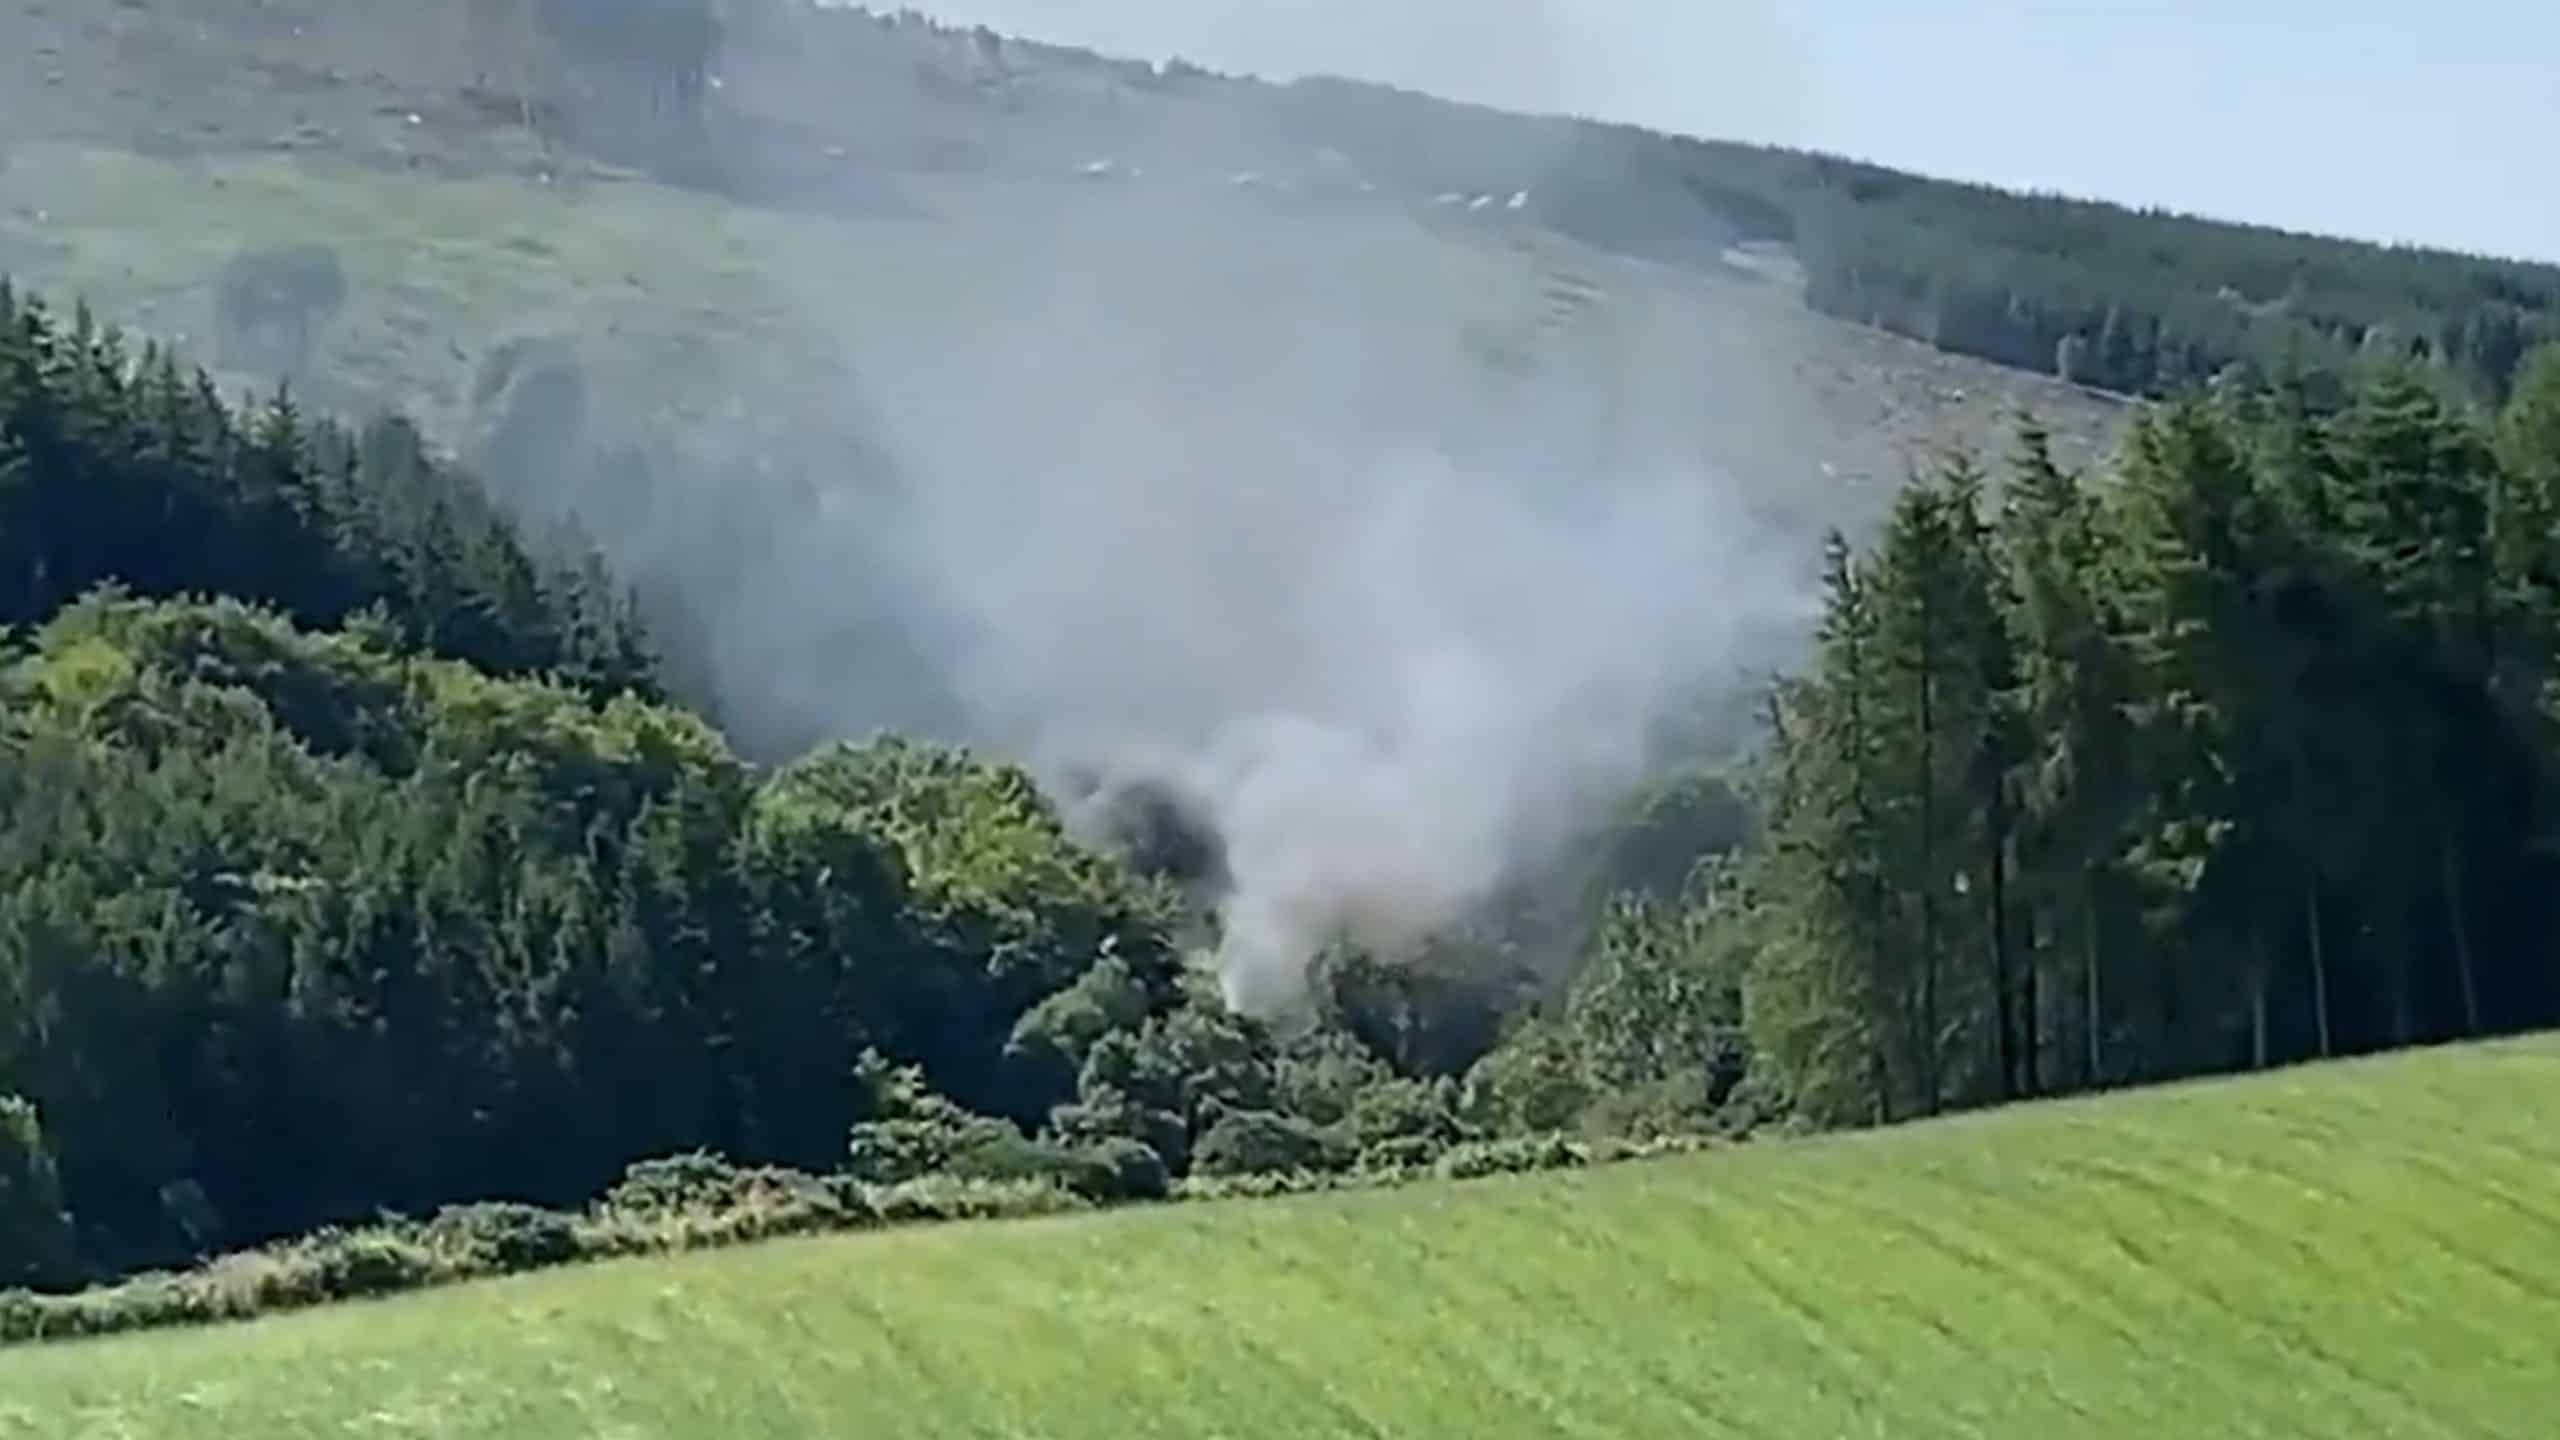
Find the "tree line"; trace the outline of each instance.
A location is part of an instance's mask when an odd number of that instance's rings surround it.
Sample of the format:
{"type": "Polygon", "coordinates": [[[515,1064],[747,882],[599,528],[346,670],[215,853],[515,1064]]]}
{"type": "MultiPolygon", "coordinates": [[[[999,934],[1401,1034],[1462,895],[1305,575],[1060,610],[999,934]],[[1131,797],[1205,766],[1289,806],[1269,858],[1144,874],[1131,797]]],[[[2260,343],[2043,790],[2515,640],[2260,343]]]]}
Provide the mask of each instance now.
{"type": "Polygon", "coordinates": [[[1748,759],[1664,776],[1525,892],[1413,955],[1323,954],[1303,1014],[1264,1022],[1228,1012],[1204,964],[1215,926],[1186,893],[1183,838],[1140,826],[1087,846],[1022,770],[954,748],[883,736],[760,768],[658,684],[648,641],[594,563],[558,564],[392,421],[350,436],[275,401],[247,420],[159,355],[13,298],[0,337],[0,539],[13,621],[0,652],[0,1283],[63,1287],[372,1218],[498,1199],[575,1211],[654,1158],[706,1153],[872,1187],[949,1178],[1043,1184],[1096,1200],[1156,1195],[1220,1178],[1409,1171],[1488,1140],[1746,1133],[1767,1123],[1837,1125],[2546,1024],[2560,1011],[2551,891],[2560,691],[2560,353],[2531,360],[2494,414],[2429,368],[2378,364],[2331,400],[2304,386],[2229,384],[2155,409],[2107,473],[2064,472],[2029,427],[1999,477],[1961,456],[1914,480],[1871,546],[1831,545],[1828,608],[1803,673],[1775,684],[1748,759]]]}
{"type": "Polygon", "coordinates": [[[2381,367],[2325,412],[2295,387],[2223,387],[2149,412],[2112,476],[2065,473],[2029,427],[1995,497],[1978,466],[1957,458],[1906,490],[1871,550],[1832,544],[1825,618],[1810,669],[1772,694],[1760,791],[1766,839],[1732,868],[1724,909],[1760,1080],[1795,1113],[1831,1122],[1897,1119],[1967,1105],[2531,1028],[2560,1020],[2560,916],[2551,903],[2559,789],[2560,528],[2560,351],[2528,363],[2503,414],[2489,418],[2406,364],[2381,367]]]}
{"type": "Polygon", "coordinates": [[[2096,474],[2063,470],[2031,421],[1999,472],[1958,453],[1911,479],[1871,544],[1831,537],[1822,617],[1804,669],[1771,685],[1749,759],[1702,794],[1739,797],[1749,817],[1615,870],[1570,982],[1525,1004],[1465,1078],[1468,1101],[1514,1127],[1624,1133],[1890,1123],[1971,1107],[2547,1027],[2560,1020],[2560,352],[2560,348],[2521,363],[2509,401],[2492,412],[2433,367],[2381,361],[2346,378],[2326,402],[2311,385],[2230,383],[2196,390],[2143,414],[2121,456],[2096,474]]]}
{"type": "MultiPolygon", "coordinates": [[[[1065,47],[1022,44],[1008,50],[1030,67],[1084,70],[1136,91],[1184,88],[1266,114],[1276,134],[1343,157],[1412,195],[1531,192],[1538,222],[1619,253],[1712,268],[1734,242],[1782,241],[1804,265],[1809,307],[1958,353],[2122,393],[2163,397],[2236,368],[2259,381],[2284,372],[2341,376],[2358,361],[2399,358],[2438,368],[2483,401],[2502,401],[2525,354],[2560,337],[2560,265],[2313,236],[2153,210],[1934,179],[1828,155],[1667,135],[1627,125],[1509,114],[1362,82],[1317,77],[1277,86],[1175,64],[1159,71],[1065,47]]],[[[906,46],[942,43],[960,32],[906,17],[769,0],[472,0],[466,25],[484,88],[502,80],[532,95],[564,89],[550,70],[594,69],[630,79],[652,104],[691,115],[723,44],[800,57],[849,36],[906,46]]],[[[967,35],[975,55],[994,56],[998,37],[980,27],[967,35]]]]}
{"type": "Polygon", "coordinates": [[[352,432],[304,419],[282,394],[245,417],[166,355],[0,290],[0,550],[8,590],[0,639],[0,1284],[68,1285],[373,1218],[492,1198],[574,1208],[644,1158],[704,1152],[889,1185],[924,1175],[1053,1182],[1089,1194],[1159,1194],[1177,1177],[1352,1167],[1371,1154],[1424,1158],[1466,1135],[1447,1052],[1426,1076],[1359,1038],[1410,1032],[1366,1017],[1466,988],[1411,984],[1356,956],[1332,965],[1340,998],[1306,1025],[1273,1028],[1225,1011],[1172,885],[1069,839],[1057,811],[1022,771],[956,749],[889,738],[828,745],[771,770],[745,764],[707,721],[662,694],[649,641],[596,562],[558,563],[396,420],[352,432]]]}
{"type": "Polygon", "coordinates": [[[2124,393],[2162,398],[2236,368],[2261,381],[2286,372],[2341,377],[2361,361],[2399,358],[2440,370],[2482,401],[2502,401],[2526,352],[2560,338],[2560,265],[2318,237],[2165,212],[1935,179],[1826,155],[1660,134],[1628,125],[1510,115],[1359,82],[1317,78],[1264,91],[1259,101],[1293,129],[1417,193],[1533,191],[1540,221],[1605,249],[1712,269],[1728,244],[1761,240],[1787,244],[1806,269],[1805,303],[1818,311],[1919,339],[1941,349],[2124,393]]]}
{"type": "Polygon", "coordinates": [[[1788,230],[1809,266],[1808,303],[1819,310],[1923,340],[1939,348],[2123,393],[2163,397],[2235,369],[2258,381],[2287,373],[2340,378],[2365,361],[2406,360],[2442,371],[2480,399],[2503,399],[2526,353],[2560,336],[2560,267],[2304,236],[2087,202],[1919,180],[1845,162],[1813,160],[1795,181],[1788,230]]]}
{"type": "Polygon", "coordinates": [[[568,535],[529,540],[470,478],[432,462],[414,426],[388,417],[356,430],[304,415],[284,390],[247,415],[156,342],[132,352],[121,334],[98,326],[82,306],[65,321],[0,279],[0,626],[39,623],[91,588],[112,580],[143,596],[224,595],[267,605],[309,627],[335,627],[361,612],[376,612],[407,642],[504,674],[561,673],[597,689],[657,693],[656,660],[628,602],[592,551],[568,535]]]}

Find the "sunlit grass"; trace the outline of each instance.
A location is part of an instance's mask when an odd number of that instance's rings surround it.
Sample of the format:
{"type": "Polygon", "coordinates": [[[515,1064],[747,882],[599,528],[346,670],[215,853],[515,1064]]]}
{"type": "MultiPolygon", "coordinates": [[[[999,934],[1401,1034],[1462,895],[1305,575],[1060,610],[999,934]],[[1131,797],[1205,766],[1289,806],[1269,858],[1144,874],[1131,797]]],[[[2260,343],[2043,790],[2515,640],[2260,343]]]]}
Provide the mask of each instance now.
{"type": "Polygon", "coordinates": [[[221,1329],[0,1353],[0,1436],[465,1435],[498,1437],[903,1435],[1180,1436],[2543,1436],[2560,1410],[2559,1044],[2532,1042],[2445,1051],[1598,1171],[1362,1194],[907,1231],[566,1271],[221,1329]]]}

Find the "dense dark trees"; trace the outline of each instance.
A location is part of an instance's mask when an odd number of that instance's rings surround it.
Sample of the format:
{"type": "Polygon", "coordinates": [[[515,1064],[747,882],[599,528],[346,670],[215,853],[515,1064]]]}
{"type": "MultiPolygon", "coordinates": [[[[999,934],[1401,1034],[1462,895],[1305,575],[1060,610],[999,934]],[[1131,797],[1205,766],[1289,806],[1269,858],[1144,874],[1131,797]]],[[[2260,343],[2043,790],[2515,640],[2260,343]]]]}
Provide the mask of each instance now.
{"type": "Polygon", "coordinates": [[[2313,237],[2159,212],[1936,180],[1835,157],[1662,135],[1625,126],[1514,116],[1355,82],[1315,78],[1272,92],[1265,101],[1296,130],[1417,193],[1532,191],[1540,220],[1597,246],[1664,261],[1712,265],[1731,243],[1783,242],[1804,266],[1811,307],[1969,355],[2123,392],[2162,396],[2236,366],[2262,379],[2314,370],[2334,376],[2358,358],[2412,358],[2452,376],[2482,399],[2502,399],[2522,357],[2539,343],[2560,340],[2560,267],[2313,237]]]}
{"type": "Polygon", "coordinates": [[[1928,181],[1826,159],[1805,159],[1781,182],[1793,196],[1795,241],[1811,277],[1806,299],[1817,309],[1924,339],[1941,348],[2120,391],[2160,395],[2237,368],[2259,379],[2314,372],[2339,375],[2357,360],[2412,360],[2442,371],[2482,398],[2503,398],[2526,351],[2560,336],[2560,267],[2310,237],[2085,202],[1928,181]]]}
{"type": "Polygon", "coordinates": [[[939,1092],[1037,1125],[1077,1081],[1021,1053],[1016,1025],[1107,956],[1141,995],[1133,1024],[1177,1001],[1162,903],[1123,870],[1068,845],[1056,820],[1019,773],[896,743],[831,751],[762,777],[690,715],[624,694],[605,699],[550,679],[509,680],[393,649],[370,627],[314,635],[232,602],[163,605],[108,595],[72,604],[10,657],[0,760],[0,1074],[37,1109],[90,1259],[160,1260],[370,1214],[488,1196],[566,1204],[592,1194],[632,1159],[700,1147],[820,1171],[838,1164],[865,1099],[855,1064],[867,1046],[919,1064],[939,1092]]]}
{"type": "MultiPolygon", "coordinates": [[[[685,132],[657,122],[691,115],[725,42],[775,55],[845,54],[846,42],[887,46],[935,99],[981,106],[990,81],[1076,71],[1113,89],[1178,93],[1241,115],[1224,129],[1256,139],[1226,156],[1236,165],[1286,170],[1322,153],[1407,196],[1522,194],[1535,221],[1605,250],[1710,269],[1737,243],[1783,244],[1801,264],[1810,307],[1960,353],[2116,391],[2160,397],[2236,368],[2257,380],[2310,372],[2335,376],[2356,359],[2408,358],[2445,372],[2483,401],[2501,401],[2524,354],[2560,337],[2560,266],[2322,238],[2169,213],[1932,179],[1838,157],[1666,135],[1622,125],[1510,114],[1325,76],[1275,86],[1170,62],[1161,70],[896,14],[732,0],[471,0],[483,75],[538,70],[511,83],[526,91],[605,100],[585,127],[589,144],[610,144],[622,128],[662,144],[685,132]]],[[[1081,106],[1101,85],[1060,86],[1041,103],[1081,106]]],[[[1061,115],[1062,133],[1101,117],[1061,115]]]]}
{"type": "Polygon", "coordinates": [[[272,606],[305,625],[332,626],[374,609],[402,640],[506,675],[554,671],[602,689],[654,689],[653,660],[624,599],[587,556],[547,555],[527,543],[473,482],[430,460],[413,427],[386,419],[355,433],[305,417],[283,393],[246,420],[166,352],[148,345],[137,355],[81,312],[66,323],[0,285],[0,625],[39,622],[91,587],[111,579],[144,596],[223,594],[272,606]]]}
{"type": "Polygon", "coordinates": [[[36,1112],[20,1098],[0,1093],[0,1288],[37,1286],[58,1282],[73,1273],[71,1240],[57,1168],[36,1112]]]}
{"type": "MultiPolygon", "coordinates": [[[[0,1286],[164,1262],[372,1215],[490,1197],[568,1205],[595,1194],[635,1159],[701,1149],[814,1172],[915,1163],[989,1179],[1045,1177],[1089,1193],[1156,1194],[1200,1152],[1213,1168],[1251,1165],[1282,1135],[1332,1165],[1394,1140],[1427,1155],[1459,1133],[1446,1084],[1398,1106],[1359,1108],[1355,1092],[1390,1069],[1343,1035],[1291,1038],[1231,1015],[1176,947],[1180,894],[1068,839],[1057,813],[1021,771],[899,740],[826,748],[771,772],[744,765],[702,720],[659,699],[650,652],[599,570],[542,562],[467,475],[429,459],[407,427],[387,421],[355,436],[306,421],[281,397],[249,423],[164,357],[12,297],[0,301],[0,548],[10,580],[0,670],[0,1286]]],[[[1463,1055],[1482,1050],[1500,1017],[1479,1015],[1463,1055]]]]}
{"type": "Polygon", "coordinates": [[[2551,840],[2560,802],[2560,686],[2554,682],[2560,351],[2525,360],[2502,412],[2486,415],[2432,367],[2378,361],[2322,407],[2299,385],[2226,385],[2153,410],[2107,474],[2066,473],[2028,425],[1995,486],[1961,456],[1912,481],[1869,549],[1832,543],[1825,614],[1807,668],[1772,691],[1762,747],[1743,785],[1759,809],[1667,896],[1650,862],[1612,877],[1652,892],[1609,909],[1565,995],[1525,1018],[1468,1074],[1468,1113],[1503,1124],[1628,1130],[1750,1124],[1777,1115],[1828,1125],[1897,1120],[1960,1107],[2547,1026],[2560,1020],[2560,926],[2551,840]]]}
{"type": "Polygon", "coordinates": [[[1022,771],[951,749],[888,738],[761,770],[661,693],[645,638],[595,564],[554,565],[397,422],[347,435],[276,400],[246,422],[168,359],[0,292],[0,929],[0,1285],[51,1285],[368,1217],[474,1200],[581,1203],[645,1158],[703,1151],[858,1180],[1041,1180],[1094,1198],[1162,1194],[1180,1177],[1419,1165],[1481,1137],[1742,1130],[1774,1118],[1829,1125],[2514,1029],[2560,1019],[2553,851],[2560,795],[2560,351],[2526,358],[2494,416],[2437,368],[2378,360],[2342,389],[2230,382],[2149,412],[2111,474],[2067,473],[2028,426],[1996,478],[1960,456],[1913,480],[1871,548],[1830,547],[1828,605],[1805,670],[1769,694],[1763,745],[1746,766],[1666,775],[1544,883],[1413,956],[1318,956],[1308,1012],[1281,1026],[1229,1014],[1194,952],[1216,849],[1166,797],[1139,797],[1112,828],[1126,856],[1084,848],[1022,771]]]}
{"type": "MultiPolygon", "coordinates": [[[[2126,393],[2162,396],[2236,368],[2257,380],[2311,372],[2335,376],[2356,359],[2410,359],[2442,371],[2485,402],[2502,400],[2524,354],[2560,337],[2560,266],[2348,241],[1929,178],[1832,156],[1664,135],[1624,125],[1509,114],[1360,82],[1316,76],[1284,85],[1217,76],[1174,61],[1161,69],[860,8],[700,0],[471,0],[486,71],[522,67],[537,48],[552,76],[522,88],[628,98],[605,107],[587,138],[604,144],[618,124],[665,139],[654,113],[690,114],[723,44],[798,58],[876,44],[905,72],[945,77],[927,95],[961,105],[986,104],[986,81],[1078,72],[1113,89],[1174,93],[1239,114],[1224,130],[1255,138],[1227,160],[1280,173],[1322,153],[1407,196],[1524,194],[1536,222],[1616,253],[1715,268],[1730,245],[1783,244],[1803,266],[1806,303],[1825,313],[1886,328],[1951,351],[2126,393]]],[[[1038,103],[1079,107],[1103,85],[1059,86],[1038,103]]],[[[1113,121],[1080,113],[1058,116],[1061,132],[1113,121]]]]}
{"type": "Polygon", "coordinates": [[[2030,431],[1996,512],[1961,462],[1913,486],[1872,555],[1835,554],[1831,608],[1813,671],[1780,692],[1766,777],[1770,842],[1751,856],[1755,950],[1743,973],[1763,1082],[1818,1118],[1857,1119],[2547,1025],[2560,1016],[2549,836],[2556,795],[2550,685],[2551,410],[2560,366],[2529,364],[2497,430],[2402,363],[2362,378],[2336,413],[2315,419],[2296,392],[2236,388],[2180,401],[2145,417],[2112,485],[2060,473],[2030,431]]]}

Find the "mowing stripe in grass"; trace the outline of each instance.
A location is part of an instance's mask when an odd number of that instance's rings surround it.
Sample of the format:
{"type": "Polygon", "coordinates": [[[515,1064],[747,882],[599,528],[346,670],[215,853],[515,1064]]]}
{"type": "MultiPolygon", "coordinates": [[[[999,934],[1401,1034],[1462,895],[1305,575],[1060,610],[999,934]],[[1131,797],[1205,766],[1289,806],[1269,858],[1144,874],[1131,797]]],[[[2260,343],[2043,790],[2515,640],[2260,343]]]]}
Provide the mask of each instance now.
{"type": "Polygon", "coordinates": [[[564,1270],[230,1327],[0,1353],[0,1438],[463,1434],[525,1440],[614,1435],[1190,1436],[1761,1437],[1868,1435],[1970,1437],[2541,1437],[2560,1408],[2560,1254],[2547,1195],[2560,1143],[2537,1123],[2560,1095],[2560,1041],[2533,1040],[2015,1110],[1892,1131],[1526,1178],[844,1236],[564,1270]]]}

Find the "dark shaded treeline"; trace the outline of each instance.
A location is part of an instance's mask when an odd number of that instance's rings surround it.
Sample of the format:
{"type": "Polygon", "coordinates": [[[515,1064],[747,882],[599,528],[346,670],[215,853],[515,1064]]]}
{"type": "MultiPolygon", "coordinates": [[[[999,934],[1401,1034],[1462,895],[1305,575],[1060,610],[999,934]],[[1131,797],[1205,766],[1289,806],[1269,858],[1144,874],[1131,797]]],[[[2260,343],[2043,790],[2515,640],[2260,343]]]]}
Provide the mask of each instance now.
{"type": "Polygon", "coordinates": [[[2546,1026],[2560,1021],[2560,915],[2552,901],[2560,807],[2560,691],[2560,350],[2527,363],[2503,416],[2485,417],[2403,365],[2360,379],[2342,408],[2319,414],[2298,390],[2231,387],[2147,415],[2107,483],[2059,471],[2030,429],[1994,502],[1979,471],[1961,460],[1909,488],[1872,552],[1833,547],[1828,614],[1812,670],[1776,692],[1763,790],[1768,839],[1727,878],[1762,1080],[1799,1113],[1840,1122],[2546,1026]]]}
{"type": "MultiPolygon", "coordinates": [[[[1362,82],[1320,77],[1281,85],[1214,74],[1176,60],[1161,67],[856,8],[819,9],[800,0],[653,0],[637,8],[604,0],[474,0],[473,16],[495,77],[557,102],[596,89],[599,65],[648,103],[698,118],[708,69],[741,52],[796,58],[864,53],[917,87],[918,106],[1070,107],[1055,118],[1066,128],[1120,124],[1120,107],[1094,110],[1096,94],[1138,96],[1151,123],[1236,135],[1233,164],[1293,169],[1324,150],[1411,197],[1531,192],[1536,219],[1598,247],[1709,269],[1735,243],[1780,242],[1803,264],[1810,307],[1959,353],[2124,393],[2163,396],[2237,366],[2258,380],[2285,374],[2340,376],[2358,359],[2408,358],[2441,369],[2482,400],[2502,401],[2525,353],[2560,336],[2560,265],[2359,242],[1926,177],[1836,156],[1667,135],[1626,125],[1517,115],[1362,82]],[[1234,109],[1238,116],[1201,126],[1182,106],[1234,109]],[[1045,73],[1108,83],[1043,90],[1045,73]],[[954,70],[956,45],[974,61],[954,70]]],[[[675,145],[672,133],[623,105],[582,129],[591,143],[613,147],[625,132],[675,145]]]]}
{"type": "Polygon", "coordinates": [[[1176,1178],[1414,1166],[1484,1137],[1747,1130],[1772,1118],[1829,1125],[2550,1023],[2560,1005],[2550,881],[2560,644],[2560,355],[2532,361],[2494,418],[2428,370],[2382,366],[2330,406],[2304,390],[2228,385],[2153,413],[2110,475],[2063,474],[2028,430],[2000,485],[1963,460],[1913,482],[1872,552],[1834,546],[1831,605],[1808,672],[1773,691],[1764,753],[1741,773],[1666,776],[1526,900],[1410,957],[1324,956],[1309,1011],[1280,1026],[1228,1015],[1194,958],[1205,926],[1174,883],[1077,844],[1024,773],[959,751],[886,738],[762,770],[658,690],[645,641],[598,571],[545,565],[462,475],[386,424],[351,442],[278,404],[246,423],[161,358],[13,300],[0,351],[0,542],[19,620],[0,659],[0,1283],[68,1284],[370,1217],[495,1198],[574,1209],[644,1158],[701,1151],[881,1184],[927,1175],[1047,1181],[1096,1198],[1159,1194],[1176,1178]],[[1559,987],[1514,980],[1521,949],[1565,935],[1583,959],[1559,987]]]}
{"type": "Polygon", "coordinates": [[[1545,223],[1602,247],[1679,264],[1713,265],[1728,244],[1783,242],[1804,266],[1811,308],[1923,340],[1939,348],[2124,393],[2164,395],[2237,366],[2259,379],[2286,374],[2341,376],[2359,359],[2410,358],[2442,370],[2480,398],[2502,400],[2525,352],[2560,335],[2560,266],[2348,241],[1936,179],[1825,155],[1669,136],[1627,126],[1514,116],[1365,84],[1320,79],[1270,91],[1268,101],[1292,126],[1419,193],[1535,188],[1545,223]]]}
{"type": "Polygon", "coordinates": [[[574,1208],[640,1158],[699,1150],[888,1182],[926,1171],[986,1179],[1047,1178],[1089,1193],[1156,1193],[1176,1175],[1349,1166],[1371,1151],[1425,1159],[1465,1133],[1450,1080],[1409,1078],[1355,1036],[1403,1033],[1366,1012],[1410,1003],[1417,989],[1352,956],[1330,967],[1339,999],[1287,1035],[1229,1015],[1176,942],[1189,924],[1171,888],[1075,844],[1025,774],[960,752],[894,740],[828,747],[773,771],[745,765],[706,722],[660,697],[646,642],[598,569],[546,566],[465,474],[432,461],[396,422],[350,437],[277,401],[249,422],[165,357],[12,297],[0,335],[0,538],[13,628],[0,643],[0,1283],[68,1283],[373,1217],[492,1197],[574,1208]]]}
{"type": "Polygon", "coordinates": [[[111,579],[144,596],[225,595],[268,605],[307,625],[328,627],[373,608],[407,641],[502,674],[557,672],[596,689],[656,693],[655,662],[627,604],[592,555],[528,544],[474,483],[430,462],[414,427],[386,418],[356,432],[302,415],[284,393],[247,418],[155,343],[132,355],[120,335],[95,327],[84,307],[65,324],[0,281],[0,626],[38,623],[93,586],[111,579]]]}
{"type": "MultiPolygon", "coordinates": [[[[2338,239],[1931,178],[1834,156],[1662,134],[1627,125],[1512,114],[1364,82],[1318,77],[1281,85],[1217,75],[1178,62],[1153,68],[1066,47],[1006,41],[979,30],[975,42],[1023,78],[1051,68],[1114,77],[1128,90],[1235,108],[1267,122],[1237,131],[1284,142],[1282,151],[1235,155],[1236,164],[1290,167],[1327,148],[1409,196],[1531,193],[1536,219],[1594,245],[1647,259],[1713,268],[1731,244],[1782,242],[1804,266],[1809,306],[1959,353],[2125,393],[2163,396],[2237,366],[2261,379],[2287,373],[2341,376],[2356,359],[2409,358],[2441,369],[2481,399],[2501,401],[2524,354],[2560,336],[2560,266],[2338,239]]],[[[860,10],[816,10],[794,0],[726,0],[738,44],[788,45],[810,25],[892,46],[948,32],[929,23],[881,24],[860,10]]]]}

